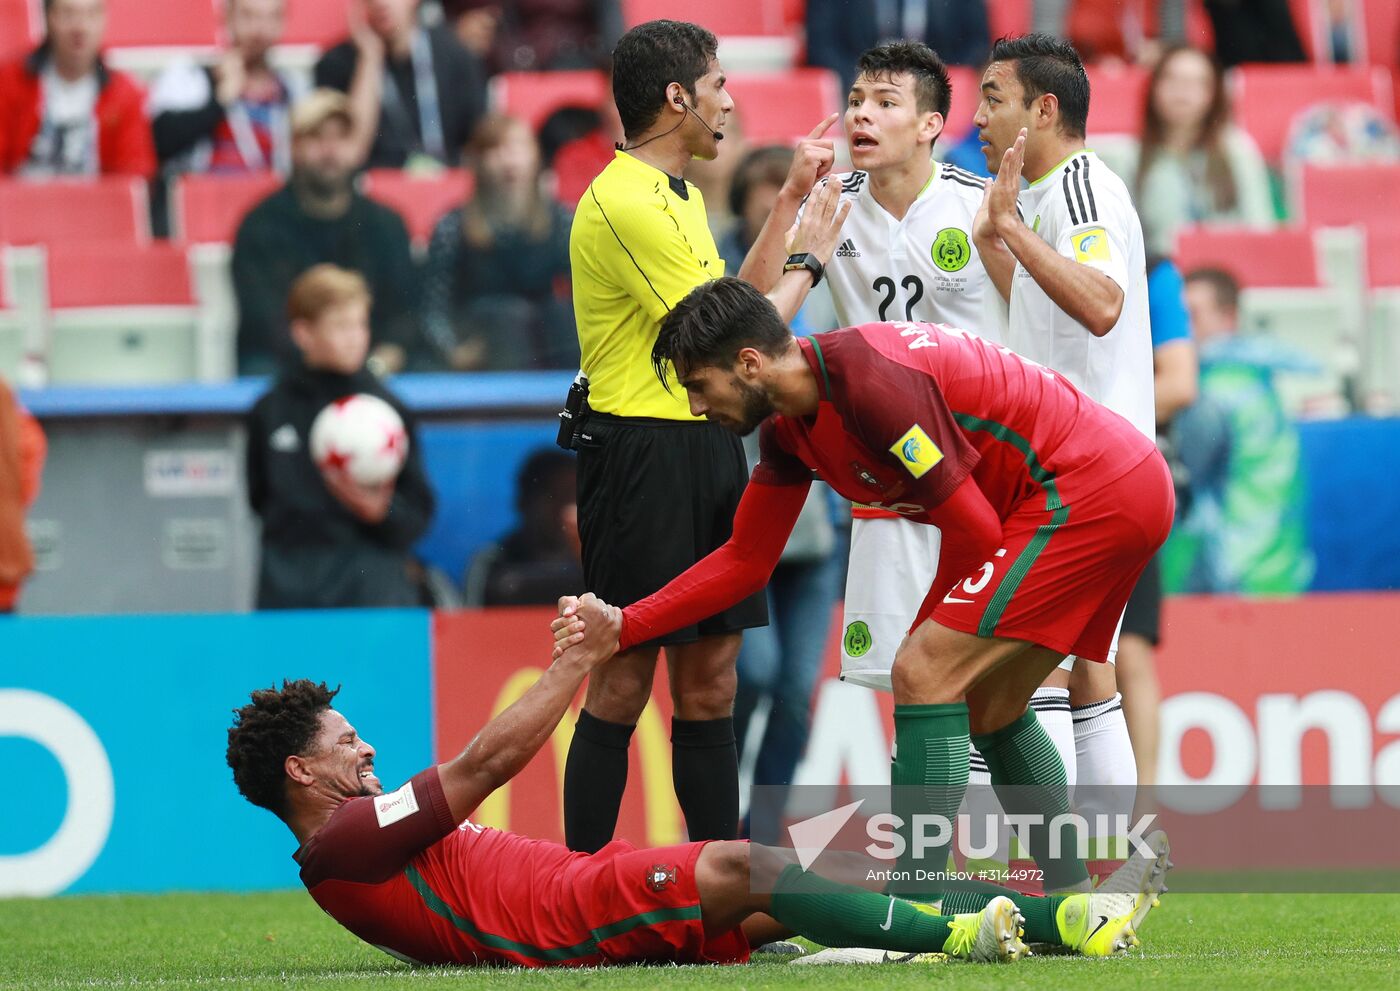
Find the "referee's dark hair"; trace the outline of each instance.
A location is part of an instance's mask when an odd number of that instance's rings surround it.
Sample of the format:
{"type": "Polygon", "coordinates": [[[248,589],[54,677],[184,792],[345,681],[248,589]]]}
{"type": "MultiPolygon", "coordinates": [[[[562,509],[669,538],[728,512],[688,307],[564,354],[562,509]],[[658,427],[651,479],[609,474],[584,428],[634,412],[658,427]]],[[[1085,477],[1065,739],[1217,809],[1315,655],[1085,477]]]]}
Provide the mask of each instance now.
{"type": "Polygon", "coordinates": [[[1026,107],[1038,96],[1053,94],[1058,100],[1061,126],[1067,137],[1083,138],[1086,132],[1090,90],[1086,72],[1077,50],[1068,42],[1047,34],[1035,33],[1022,36],[1000,38],[993,45],[988,62],[1015,62],[1017,76],[1024,89],[1026,107]]]}
{"type": "Polygon", "coordinates": [[[792,335],[774,306],[762,292],[738,278],[726,276],[700,285],[689,293],[663,320],[652,353],[653,368],[661,382],[669,387],[667,376],[668,365],[682,372],[704,367],[732,367],[741,349],[751,347],[773,356],[782,352],[792,339],[792,335]]]}
{"type": "Polygon", "coordinates": [[[679,83],[690,95],[692,104],[696,98],[695,82],[709,70],[709,63],[717,56],[717,39],[713,33],[694,23],[669,20],[654,20],[637,25],[622,36],[612,53],[612,88],[614,100],[627,139],[631,141],[646,131],[656,120],[666,102],[666,87],[673,82],[679,83]]]}
{"type": "Polygon", "coordinates": [[[856,76],[866,76],[874,80],[891,80],[896,74],[907,73],[914,78],[917,101],[916,109],[921,113],[936,112],[947,119],[951,104],[951,85],[946,65],[934,50],[921,42],[895,41],[869,49],[860,56],[856,65],[856,76]]]}

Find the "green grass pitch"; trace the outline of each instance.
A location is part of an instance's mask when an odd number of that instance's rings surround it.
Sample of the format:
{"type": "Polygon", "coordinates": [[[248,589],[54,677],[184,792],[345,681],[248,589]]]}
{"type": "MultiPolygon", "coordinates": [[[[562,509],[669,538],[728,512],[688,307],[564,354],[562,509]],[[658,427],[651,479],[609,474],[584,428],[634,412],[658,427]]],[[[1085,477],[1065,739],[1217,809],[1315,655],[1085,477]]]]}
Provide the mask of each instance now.
{"type": "Polygon", "coordinates": [[[1006,966],[940,964],[791,968],[773,957],[747,967],[632,967],[585,971],[561,969],[547,972],[417,969],[402,965],[356,940],[321,912],[303,892],[245,895],[86,896],[39,900],[0,900],[0,989],[115,988],[203,989],[208,988],[386,988],[627,989],[754,988],[923,988],[933,985],[959,989],[1190,988],[1348,989],[1400,988],[1400,895],[1169,894],[1144,928],[1144,950],[1124,959],[1034,958],[1006,966]]]}

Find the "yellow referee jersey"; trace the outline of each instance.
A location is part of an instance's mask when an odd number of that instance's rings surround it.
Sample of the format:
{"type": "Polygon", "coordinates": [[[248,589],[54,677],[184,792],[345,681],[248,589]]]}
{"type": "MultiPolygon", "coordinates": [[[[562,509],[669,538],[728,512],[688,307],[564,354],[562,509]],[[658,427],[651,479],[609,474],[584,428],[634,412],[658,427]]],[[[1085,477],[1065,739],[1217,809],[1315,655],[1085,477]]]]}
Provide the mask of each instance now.
{"type": "Polygon", "coordinates": [[[586,190],[575,212],[570,240],[573,299],[582,358],[580,367],[590,380],[589,405],[595,410],[620,416],[691,420],[687,401],[672,372],[672,393],[666,392],[654,373],[650,358],[662,318],[697,285],[724,275],[724,266],[709,228],[701,194],[695,186],[685,182],[686,199],[676,193],[669,175],[621,151],[586,190]]]}

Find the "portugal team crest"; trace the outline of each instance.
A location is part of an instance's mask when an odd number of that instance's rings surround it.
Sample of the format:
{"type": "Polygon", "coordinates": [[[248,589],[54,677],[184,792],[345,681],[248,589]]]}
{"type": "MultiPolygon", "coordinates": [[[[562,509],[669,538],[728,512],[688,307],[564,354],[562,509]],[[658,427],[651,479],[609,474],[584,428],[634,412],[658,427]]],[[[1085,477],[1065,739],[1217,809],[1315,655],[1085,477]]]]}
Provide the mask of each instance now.
{"type": "Polygon", "coordinates": [[[854,621],[847,626],[843,640],[843,645],[846,655],[857,659],[867,653],[873,645],[873,637],[866,622],[862,621],[854,621]]]}
{"type": "Polygon", "coordinates": [[[939,231],[931,247],[931,257],[936,266],[946,272],[955,272],[964,268],[971,258],[971,251],[966,233],[961,228],[949,227],[939,231]]]}
{"type": "Polygon", "coordinates": [[[659,893],[665,889],[667,885],[675,883],[677,875],[677,869],[674,865],[654,864],[647,871],[646,883],[648,888],[655,893],[659,893]]]}

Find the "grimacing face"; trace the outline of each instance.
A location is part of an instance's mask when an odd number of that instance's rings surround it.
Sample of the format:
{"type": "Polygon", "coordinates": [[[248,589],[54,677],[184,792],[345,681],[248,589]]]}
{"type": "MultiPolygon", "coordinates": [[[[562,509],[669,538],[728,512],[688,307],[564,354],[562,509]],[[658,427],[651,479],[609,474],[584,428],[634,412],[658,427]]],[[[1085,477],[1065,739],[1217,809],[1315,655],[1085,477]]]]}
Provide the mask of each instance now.
{"type": "Polygon", "coordinates": [[[308,770],[313,774],[320,789],[344,799],[384,794],[382,784],[374,772],[374,760],[376,752],[373,746],[359,737],[355,729],[341,713],[334,709],[327,709],[321,714],[320,727],[308,754],[301,755],[301,759],[308,770]]]}
{"type": "Polygon", "coordinates": [[[769,416],[774,413],[773,404],[761,387],[744,380],[740,373],[743,361],[737,361],[733,370],[710,366],[678,370],[679,381],[686,390],[692,415],[701,416],[741,436],[750,434],[769,416]]]}

